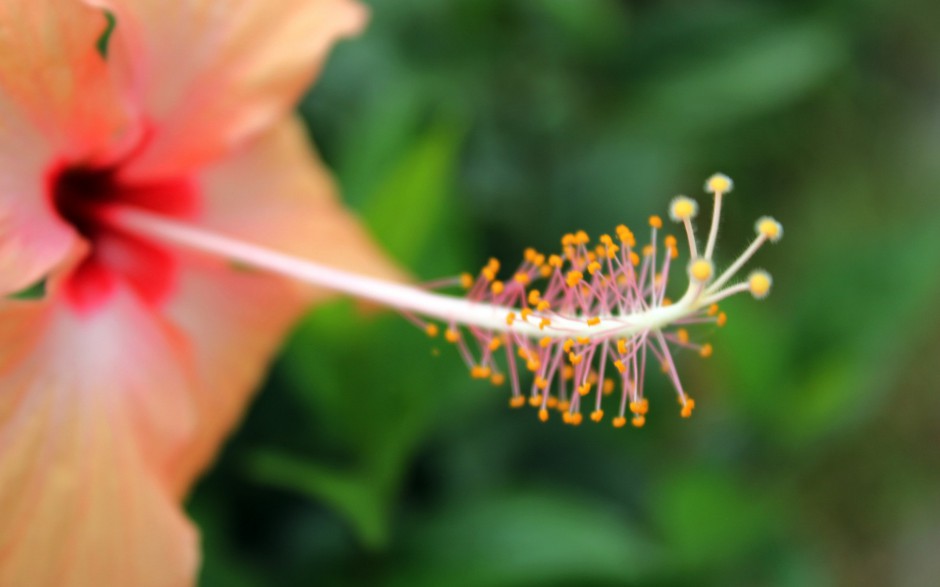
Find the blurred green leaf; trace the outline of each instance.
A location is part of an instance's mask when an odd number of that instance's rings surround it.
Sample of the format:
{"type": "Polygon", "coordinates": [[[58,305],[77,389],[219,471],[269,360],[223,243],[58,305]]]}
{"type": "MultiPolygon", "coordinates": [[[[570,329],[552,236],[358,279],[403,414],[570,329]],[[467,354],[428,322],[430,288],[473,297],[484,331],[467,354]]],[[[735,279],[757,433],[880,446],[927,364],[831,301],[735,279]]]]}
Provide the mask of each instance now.
{"type": "Polygon", "coordinates": [[[760,487],[745,487],[727,471],[690,468],[678,470],[662,479],[659,486],[651,493],[650,510],[657,523],[665,543],[669,545],[670,572],[680,574],[691,571],[719,567],[733,561],[739,561],[765,547],[762,543],[776,526],[773,510],[760,487]]]}
{"type": "Polygon", "coordinates": [[[393,257],[407,265],[413,263],[429,244],[430,238],[442,221],[446,201],[452,190],[459,149],[465,133],[455,124],[448,122],[439,123],[402,154],[398,163],[363,205],[362,214],[378,239],[393,257]]]}
{"type": "Polygon", "coordinates": [[[435,361],[432,355],[432,342],[420,331],[397,316],[362,317],[348,301],[322,307],[308,317],[296,332],[286,354],[284,364],[297,396],[307,408],[321,443],[346,456],[344,465],[336,468],[328,458],[325,462],[307,462],[304,470],[297,461],[289,470],[285,458],[267,463],[281,463],[280,481],[290,477],[296,487],[302,487],[305,494],[327,500],[352,522],[364,543],[375,548],[383,547],[387,536],[388,511],[412,453],[423,435],[432,424],[443,400],[460,387],[452,386],[455,380],[466,382],[466,374],[449,368],[459,360],[452,354],[435,361]],[[422,356],[420,369],[401,369],[402,365],[411,364],[422,356]]]}
{"type": "Polygon", "coordinates": [[[631,111],[630,124],[636,129],[647,127],[646,121],[660,123],[662,114],[667,112],[669,127],[682,134],[709,131],[783,107],[807,95],[831,79],[848,57],[846,43],[839,31],[817,21],[808,21],[759,32],[719,51],[686,53],[687,59],[682,65],[658,74],[640,90],[631,111]]]}
{"type": "Polygon", "coordinates": [[[323,500],[351,522],[366,547],[377,548],[387,541],[387,507],[379,501],[382,496],[371,488],[368,481],[358,478],[355,474],[326,469],[309,461],[271,450],[258,450],[248,456],[246,461],[247,473],[253,479],[268,485],[296,492],[318,500],[323,500]]]}
{"type": "Polygon", "coordinates": [[[581,0],[574,2],[567,0],[529,0],[530,8],[538,11],[547,17],[559,28],[561,33],[580,48],[590,48],[596,50],[608,49],[626,37],[626,10],[614,0],[581,0]]]}
{"type": "Polygon", "coordinates": [[[657,552],[626,515],[617,513],[616,505],[543,490],[485,497],[466,503],[456,503],[425,521],[412,535],[407,549],[398,555],[403,564],[389,581],[389,585],[473,587],[492,587],[516,585],[576,584],[591,581],[633,582],[645,576],[658,562],[657,552]]]}
{"type": "Polygon", "coordinates": [[[401,163],[403,154],[414,148],[415,135],[421,127],[427,107],[427,99],[424,95],[425,86],[417,79],[404,80],[401,76],[409,76],[408,71],[399,71],[399,77],[392,80],[381,78],[374,83],[378,84],[359,109],[356,117],[352,119],[352,128],[343,138],[338,170],[346,199],[358,207],[369,200],[381,184],[401,163]]]}
{"type": "Polygon", "coordinates": [[[46,294],[46,279],[41,279],[41,280],[22,290],[9,295],[7,299],[20,300],[36,300],[44,298],[46,294]]]}
{"type": "Polygon", "coordinates": [[[921,320],[940,294],[940,271],[924,270],[924,259],[914,251],[940,250],[940,233],[925,226],[918,230],[908,228],[922,223],[915,220],[884,228],[878,240],[859,241],[849,234],[844,242],[829,241],[827,249],[805,259],[797,282],[781,286],[790,289],[803,285],[791,319],[781,315],[782,309],[737,302],[731,315],[734,322],[727,335],[741,354],[727,358],[735,363],[728,372],[741,378],[734,387],[772,428],[775,441],[798,449],[874,413],[882,406],[889,383],[903,366],[897,358],[906,354],[921,320]],[[781,396],[792,403],[787,409],[781,409],[781,396]]]}

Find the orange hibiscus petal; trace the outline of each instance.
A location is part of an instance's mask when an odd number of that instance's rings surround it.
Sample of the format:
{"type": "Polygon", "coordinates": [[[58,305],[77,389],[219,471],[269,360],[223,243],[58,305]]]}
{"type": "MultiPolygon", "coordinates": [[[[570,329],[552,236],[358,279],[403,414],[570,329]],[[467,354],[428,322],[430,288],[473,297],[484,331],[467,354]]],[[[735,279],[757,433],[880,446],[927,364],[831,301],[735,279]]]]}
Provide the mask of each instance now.
{"type": "Polygon", "coordinates": [[[85,0],[115,12],[117,21],[108,57],[121,64],[153,125],[152,143],[124,171],[130,177],[162,177],[178,175],[214,159],[286,114],[311,82],[335,40],[356,32],[364,25],[367,14],[364,8],[353,0],[270,0],[246,2],[220,2],[216,0],[85,0]]]}
{"type": "MultiPolygon", "coordinates": [[[[216,453],[221,442],[239,419],[286,330],[312,299],[330,295],[259,272],[242,270],[217,260],[193,258],[183,262],[177,293],[167,307],[168,316],[189,338],[200,383],[194,400],[199,414],[198,436],[174,469],[174,483],[181,495],[216,453]]],[[[298,122],[287,119],[223,163],[211,167],[201,179],[204,191],[204,209],[200,224],[215,231],[328,264],[384,278],[399,279],[402,275],[386,258],[351,213],[338,202],[331,177],[311,155],[304,131],[298,122]]]]}
{"type": "Polygon", "coordinates": [[[385,279],[403,279],[400,271],[392,265],[352,212],[343,206],[337,195],[338,191],[330,173],[316,157],[301,122],[293,118],[286,118],[259,139],[220,163],[207,168],[200,179],[203,190],[203,214],[199,221],[202,227],[325,264],[385,279]]]}
{"type": "Polygon", "coordinates": [[[0,180],[0,297],[34,283],[63,259],[75,243],[75,235],[52,211],[46,191],[49,169],[56,161],[97,162],[112,158],[125,147],[133,130],[125,103],[94,45],[107,24],[103,12],[70,0],[0,0],[0,180]]]}
{"type": "Polygon", "coordinates": [[[184,366],[181,340],[153,319],[130,295],[121,294],[104,310],[80,319],[60,304],[6,302],[0,309],[0,540],[0,585],[28,585],[32,587],[167,587],[191,585],[198,562],[196,534],[167,485],[167,472],[181,452],[194,424],[187,390],[191,375],[184,366]]]}

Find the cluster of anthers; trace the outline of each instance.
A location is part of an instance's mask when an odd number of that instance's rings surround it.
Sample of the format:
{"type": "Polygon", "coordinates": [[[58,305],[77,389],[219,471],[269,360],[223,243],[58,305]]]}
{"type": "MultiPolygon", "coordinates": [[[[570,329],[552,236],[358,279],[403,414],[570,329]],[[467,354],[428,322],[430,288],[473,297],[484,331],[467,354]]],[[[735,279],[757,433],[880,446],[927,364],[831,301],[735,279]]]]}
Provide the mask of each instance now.
{"type": "Polygon", "coordinates": [[[773,280],[767,272],[755,269],[743,282],[729,283],[765,241],[776,242],[783,236],[782,225],[772,218],[763,216],[756,223],[757,239],[719,276],[713,260],[723,197],[734,187],[730,178],[718,173],[706,181],[705,190],[713,195],[713,215],[705,247],[700,252],[692,222],[698,212],[697,202],[683,195],[671,201],[669,217],[684,228],[691,260],[687,263],[688,288],[675,302],[666,295],[670,267],[680,256],[676,237],[662,234],[663,222],[659,216],[649,217],[650,242],[638,248],[635,233],[622,224],[615,229],[616,236],[604,234],[593,245],[584,231],[563,235],[560,253],[547,255],[528,248],[519,267],[507,279],[499,279],[500,262],[492,258],[477,277],[467,274],[437,285],[462,285],[469,302],[502,314],[500,323],[453,319],[443,327],[409,316],[432,337],[442,336],[457,347],[475,379],[487,379],[497,386],[509,381],[512,388],[511,407],[537,407],[540,420],[548,421],[551,409],[560,411],[565,423],[577,425],[583,421],[582,410],[590,410],[591,421],[599,422],[604,418],[603,399],[619,388],[619,407],[611,423],[617,428],[625,426],[629,409],[633,426],[644,426],[649,404],[642,391],[648,357],[653,357],[676,390],[682,418],[691,416],[695,403],[682,386],[673,356],[680,348],[707,358],[713,353],[712,344],[693,342],[687,327],[700,324],[725,325],[727,318],[718,303],[735,294],[749,291],[757,299],[767,297],[773,280]],[[531,389],[524,393],[519,380],[523,369],[532,373],[531,389]]]}

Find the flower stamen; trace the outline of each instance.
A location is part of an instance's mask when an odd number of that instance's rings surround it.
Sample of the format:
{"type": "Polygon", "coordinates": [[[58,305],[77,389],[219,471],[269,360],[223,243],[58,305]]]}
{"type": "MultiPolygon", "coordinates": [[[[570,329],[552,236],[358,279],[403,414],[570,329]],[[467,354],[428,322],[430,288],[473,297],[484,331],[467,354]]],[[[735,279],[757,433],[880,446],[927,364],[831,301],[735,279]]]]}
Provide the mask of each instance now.
{"type": "Polygon", "coordinates": [[[695,405],[683,389],[670,345],[676,350],[695,352],[705,358],[712,354],[712,345],[692,342],[687,326],[702,323],[724,324],[727,318],[716,303],[736,293],[748,292],[761,299],[771,290],[772,278],[764,271],[754,271],[745,282],[724,287],[765,243],[780,240],[783,226],[766,216],[756,222],[757,239],[716,279],[713,257],[723,195],[732,189],[731,179],[718,173],[706,182],[706,191],[715,194],[712,224],[703,256],[699,256],[691,221],[699,209],[692,199],[680,195],[671,202],[670,217],[684,225],[691,257],[686,270],[689,280],[685,293],[673,303],[666,295],[672,261],[679,256],[675,236],[664,236],[662,264],[657,263],[662,218],[650,216],[650,242],[644,246],[642,263],[637,255],[635,234],[623,225],[616,227],[618,245],[610,235],[602,235],[594,247],[584,230],[563,236],[560,253],[547,255],[527,248],[521,264],[505,280],[499,279],[500,261],[491,258],[475,278],[469,273],[434,284],[465,289],[465,297],[450,296],[417,287],[354,274],[208,232],[148,211],[115,205],[101,210],[101,220],[150,237],[213,255],[396,308],[432,338],[442,334],[434,319],[446,325],[442,337],[457,348],[472,376],[500,386],[508,378],[511,384],[510,407],[522,407],[527,400],[521,389],[517,356],[534,376],[527,401],[539,411],[539,418],[545,422],[552,408],[561,411],[566,424],[581,424],[581,398],[595,393],[590,419],[598,423],[604,418],[603,399],[620,383],[620,408],[611,423],[618,428],[626,425],[628,408],[633,426],[644,426],[649,404],[642,394],[647,354],[652,353],[677,391],[681,417],[689,417],[695,405]],[[494,354],[503,349],[506,369],[501,368],[494,354]],[[551,392],[557,381],[557,397],[551,392]]]}

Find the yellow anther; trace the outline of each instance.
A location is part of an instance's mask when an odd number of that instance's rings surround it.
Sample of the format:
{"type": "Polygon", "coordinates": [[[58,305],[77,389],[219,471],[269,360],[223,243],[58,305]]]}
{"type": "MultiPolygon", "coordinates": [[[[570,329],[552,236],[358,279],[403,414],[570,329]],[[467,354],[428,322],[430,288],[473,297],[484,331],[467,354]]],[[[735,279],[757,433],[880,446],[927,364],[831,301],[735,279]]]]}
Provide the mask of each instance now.
{"type": "Polygon", "coordinates": [[[498,337],[493,337],[489,342],[488,347],[491,352],[494,352],[501,348],[502,343],[502,339],[498,337]]]}
{"type": "Polygon", "coordinates": [[[564,352],[569,353],[571,352],[575,342],[574,340],[569,338],[563,343],[563,348],[564,352]]]}
{"type": "Polygon", "coordinates": [[[510,398],[509,402],[510,408],[520,408],[524,406],[526,402],[526,398],[520,395],[518,396],[514,396],[510,398]]]}
{"type": "Polygon", "coordinates": [[[572,365],[577,365],[581,363],[583,359],[582,355],[571,352],[568,356],[569,356],[569,360],[572,365]]]}
{"type": "Polygon", "coordinates": [[[531,372],[535,372],[538,371],[541,365],[540,361],[536,358],[532,358],[528,360],[526,365],[528,370],[531,372]]]}
{"type": "Polygon", "coordinates": [[[548,381],[544,378],[538,375],[535,379],[535,386],[539,389],[540,389],[544,390],[548,385],[548,381]]]}
{"type": "Polygon", "coordinates": [[[533,311],[529,308],[523,308],[520,312],[521,320],[526,321],[531,316],[532,312],[533,311]]]}
{"type": "Polygon", "coordinates": [[[568,365],[563,365],[561,371],[562,379],[566,381],[573,379],[574,375],[574,370],[572,366],[568,365]]]}
{"type": "Polygon", "coordinates": [[[616,230],[619,240],[623,243],[629,247],[636,247],[636,242],[634,234],[627,227],[623,225],[619,225],[616,230]]]}
{"type": "Polygon", "coordinates": [[[502,294],[505,288],[503,282],[498,280],[493,282],[491,285],[491,290],[494,295],[502,294]]]}
{"type": "Polygon", "coordinates": [[[605,378],[603,384],[602,389],[602,393],[607,396],[613,392],[615,387],[615,383],[613,379],[609,378],[605,378]]]}
{"type": "Polygon", "coordinates": [[[554,396],[548,396],[545,403],[547,408],[552,409],[556,408],[558,404],[558,399],[554,396]]]}
{"type": "Polygon", "coordinates": [[[601,258],[606,256],[606,247],[600,244],[595,247],[594,252],[594,260],[601,258]]]}
{"type": "Polygon", "coordinates": [[[677,246],[677,240],[675,236],[671,235],[667,235],[664,240],[664,245],[669,248],[673,248],[677,246]]]}
{"type": "Polygon", "coordinates": [[[528,402],[531,407],[537,407],[541,405],[542,401],[542,399],[540,395],[532,395],[531,397],[530,395],[528,402]]]}
{"type": "Polygon", "coordinates": [[[495,373],[491,376],[490,381],[493,386],[502,386],[505,381],[505,376],[501,373],[495,373]]]}
{"type": "Polygon", "coordinates": [[[575,234],[576,244],[586,245],[590,240],[588,235],[584,230],[580,230],[575,234]]]}
{"type": "Polygon", "coordinates": [[[626,370],[626,365],[620,360],[616,360],[614,363],[615,368],[617,369],[619,373],[623,374],[626,370]]]}
{"type": "Polygon", "coordinates": [[[494,272],[498,272],[501,266],[500,262],[494,258],[490,258],[488,262],[487,268],[494,272]]]}
{"type": "Polygon", "coordinates": [[[486,266],[481,272],[482,275],[486,280],[491,282],[495,280],[496,276],[496,272],[486,266]]]}
{"type": "Polygon", "coordinates": [[[676,335],[679,343],[683,344],[687,344],[689,341],[689,334],[687,330],[682,328],[677,331],[676,335]]]}
{"type": "Polygon", "coordinates": [[[748,279],[748,286],[753,296],[758,299],[763,299],[769,294],[772,283],[772,278],[766,271],[758,270],[751,273],[748,279]]]}
{"type": "Polygon", "coordinates": [[[666,307],[670,306],[673,304],[673,300],[667,296],[665,297],[664,297],[662,301],[661,306],[666,307]]]}
{"type": "Polygon", "coordinates": [[[634,427],[640,428],[644,426],[645,424],[645,416],[641,416],[637,415],[639,416],[634,416],[631,422],[634,427]]]}
{"type": "Polygon", "coordinates": [[[713,352],[713,348],[710,343],[706,343],[700,348],[699,353],[701,357],[706,358],[712,356],[713,352]]]}
{"type": "Polygon", "coordinates": [[[439,328],[436,324],[430,323],[425,326],[425,332],[429,337],[433,338],[438,336],[439,332],[439,328]]]}
{"type": "Polygon", "coordinates": [[[589,373],[588,376],[587,381],[591,383],[592,385],[597,383],[599,377],[597,371],[592,369],[589,373]]]}
{"type": "Polygon", "coordinates": [[[710,317],[716,315],[719,311],[719,305],[714,303],[709,306],[707,313],[710,317]]]}
{"type": "Polygon", "coordinates": [[[532,289],[534,290],[529,291],[528,296],[528,303],[531,305],[536,305],[540,301],[541,297],[539,290],[532,289]]]}
{"type": "Polygon", "coordinates": [[[529,262],[533,262],[535,258],[538,254],[536,250],[532,247],[524,249],[524,259],[529,262]]]}
{"type": "Polygon", "coordinates": [[[670,204],[670,217],[674,222],[679,222],[694,218],[697,214],[698,210],[698,204],[690,198],[681,195],[675,197],[670,204]]]}
{"type": "Polygon", "coordinates": [[[447,342],[452,343],[457,343],[460,339],[460,335],[459,331],[454,328],[448,328],[445,332],[445,338],[447,342]]]}
{"type": "Polygon", "coordinates": [[[562,412],[562,419],[565,424],[571,424],[572,422],[572,414],[568,411],[564,411],[566,412],[562,412]]]}
{"type": "Polygon", "coordinates": [[[720,312],[717,317],[716,322],[717,326],[722,327],[726,326],[727,320],[727,314],[724,312],[720,312]]]}
{"type": "Polygon", "coordinates": [[[544,278],[548,278],[552,273],[552,269],[553,268],[548,265],[542,265],[539,270],[539,275],[544,278]]]}
{"type": "Polygon", "coordinates": [[[544,423],[548,421],[549,417],[549,413],[547,409],[542,407],[539,411],[538,416],[540,421],[544,423]]]}
{"type": "Polygon", "coordinates": [[[592,412],[590,416],[591,420],[596,423],[601,421],[603,418],[604,414],[603,410],[597,409],[592,412]]]}
{"type": "Polygon", "coordinates": [[[590,343],[591,339],[588,337],[584,336],[575,337],[578,344],[584,345],[590,343]]]}
{"type": "Polygon", "coordinates": [[[714,265],[709,259],[697,259],[690,264],[689,269],[689,273],[692,279],[698,282],[703,283],[711,279],[714,272],[714,265]]]}
{"type": "Polygon", "coordinates": [[[572,414],[570,418],[570,424],[575,426],[579,426],[583,420],[583,415],[579,412],[575,412],[577,413],[572,414]]]}
{"type": "Polygon", "coordinates": [[[609,245],[606,249],[606,255],[608,259],[614,259],[617,255],[620,250],[620,247],[616,245],[609,245]]]}
{"type": "Polygon", "coordinates": [[[518,347],[517,353],[520,358],[524,360],[528,360],[529,356],[529,352],[526,348],[522,347],[518,347]]]}
{"type": "Polygon", "coordinates": [[[587,382],[577,388],[578,393],[582,396],[587,396],[590,392],[592,387],[590,383],[587,382]]]}
{"type": "Polygon", "coordinates": [[[490,368],[482,366],[473,366],[470,373],[472,378],[477,379],[485,379],[490,377],[491,373],[490,368]]]}
{"type": "Polygon", "coordinates": [[[733,181],[727,176],[720,173],[716,173],[707,180],[705,186],[705,191],[713,194],[730,192],[733,188],[733,181]]]}
{"type": "Polygon", "coordinates": [[[613,241],[612,237],[608,234],[602,234],[599,238],[599,242],[607,246],[609,246],[613,245],[613,241]]]}
{"type": "Polygon", "coordinates": [[[514,275],[514,281],[524,286],[527,286],[531,280],[528,274],[523,272],[519,272],[514,275]]]}
{"type": "Polygon", "coordinates": [[[540,300],[536,306],[536,310],[540,312],[545,312],[549,310],[551,306],[549,302],[545,300],[540,300]]]}
{"type": "Polygon", "coordinates": [[[540,321],[539,325],[539,329],[543,331],[545,327],[551,325],[551,321],[549,318],[543,317],[540,321]]]}
{"type": "Polygon", "coordinates": [[[548,259],[548,265],[557,269],[561,269],[563,265],[563,258],[556,254],[551,254],[548,259]]]}
{"type": "Polygon", "coordinates": [[[469,273],[463,273],[460,277],[460,285],[465,289],[471,288],[474,282],[473,276],[469,273]]]}
{"type": "Polygon", "coordinates": [[[623,338],[617,340],[616,346],[618,353],[622,355],[627,353],[627,340],[623,338]]]}
{"type": "Polygon", "coordinates": [[[568,247],[572,246],[576,244],[575,236],[570,233],[565,233],[561,239],[561,243],[563,247],[568,247]]]}
{"type": "Polygon", "coordinates": [[[626,424],[626,418],[622,416],[617,416],[619,417],[615,417],[612,421],[612,425],[616,428],[621,428],[625,426],[626,424]]]}
{"type": "Polygon", "coordinates": [[[543,254],[537,254],[532,261],[534,265],[538,266],[542,266],[545,262],[545,255],[543,254]]]}
{"type": "Polygon", "coordinates": [[[551,345],[553,341],[553,337],[544,337],[539,341],[539,345],[543,348],[547,348],[551,345]]]}
{"type": "Polygon", "coordinates": [[[654,251],[654,249],[653,245],[645,245],[642,249],[642,253],[644,257],[648,257],[652,255],[654,251]]]}
{"type": "Polygon", "coordinates": [[[589,326],[594,326],[600,324],[601,320],[599,317],[592,317],[587,320],[588,327],[589,326]]]}
{"type": "Polygon", "coordinates": [[[661,372],[664,373],[669,373],[670,369],[669,364],[664,361],[660,363],[661,372]]]}
{"type": "Polygon", "coordinates": [[[516,318],[516,314],[513,312],[509,312],[506,317],[506,323],[508,326],[512,326],[516,318]]]}
{"type": "Polygon", "coordinates": [[[695,402],[692,398],[687,398],[683,404],[680,413],[681,417],[685,418],[689,418],[691,416],[695,406],[695,402]]]}
{"type": "Polygon", "coordinates": [[[649,406],[647,398],[642,398],[634,402],[630,402],[629,407],[630,411],[635,414],[640,415],[644,415],[648,413],[649,406]]]}
{"type": "Polygon", "coordinates": [[[649,218],[649,223],[652,228],[657,229],[662,228],[662,220],[658,215],[654,215],[649,218]]]}
{"type": "Polygon", "coordinates": [[[776,243],[783,237],[783,228],[781,224],[773,218],[765,216],[758,219],[755,225],[755,229],[758,234],[763,236],[771,242],[776,243]]]}
{"type": "Polygon", "coordinates": [[[630,261],[631,263],[634,267],[639,265],[640,263],[640,259],[639,255],[635,252],[631,252],[630,255],[630,261]]]}
{"type": "Polygon", "coordinates": [[[583,277],[583,273],[579,271],[569,271],[566,276],[566,282],[569,287],[573,287],[582,281],[583,277]]]}
{"type": "Polygon", "coordinates": [[[596,261],[593,261],[588,264],[587,268],[588,272],[592,275],[596,274],[596,273],[602,269],[601,264],[596,261]]]}

